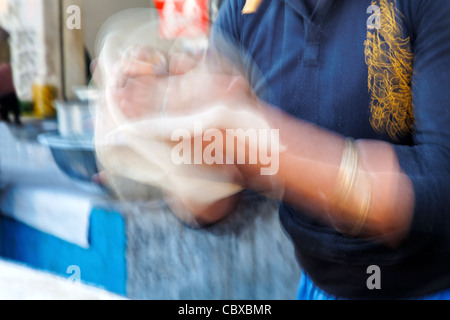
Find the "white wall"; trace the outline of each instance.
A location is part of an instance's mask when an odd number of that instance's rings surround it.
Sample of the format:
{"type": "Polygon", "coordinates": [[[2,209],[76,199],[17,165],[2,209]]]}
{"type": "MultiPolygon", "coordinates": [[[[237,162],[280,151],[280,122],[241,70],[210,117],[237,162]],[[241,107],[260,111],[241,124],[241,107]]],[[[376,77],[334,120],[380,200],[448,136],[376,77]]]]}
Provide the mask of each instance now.
{"type": "Polygon", "coordinates": [[[85,44],[91,57],[94,57],[94,53],[96,37],[99,30],[105,21],[114,14],[122,10],[130,8],[145,7],[147,8],[154,7],[153,0],[85,0],[83,3],[82,22],[82,26],[84,33],[85,44]]]}

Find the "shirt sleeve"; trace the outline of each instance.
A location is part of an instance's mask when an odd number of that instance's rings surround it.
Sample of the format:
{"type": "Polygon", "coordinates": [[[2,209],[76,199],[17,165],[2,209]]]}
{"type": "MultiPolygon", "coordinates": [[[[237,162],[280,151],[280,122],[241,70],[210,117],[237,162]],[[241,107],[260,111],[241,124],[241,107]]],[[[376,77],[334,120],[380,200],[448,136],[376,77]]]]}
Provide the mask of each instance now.
{"type": "Polygon", "coordinates": [[[220,8],[216,21],[215,21],[212,29],[211,40],[214,45],[218,35],[219,37],[226,36],[235,41],[239,41],[240,34],[239,25],[239,13],[242,9],[243,5],[243,0],[224,0],[220,8]]]}
{"type": "Polygon", "coordinates": [[[424,232],[438,236],[442,236],[450,240],[450,75],[450,1],[446,0],[433,1],[423,0],[417,2],[417,12],[413,19],[415,39],[413,44],[414,56],[414,71],[412,83],[412,89],[415,119],[414,146],[395,146],[401,167],[410,178],[413,184],[415,193],[415,211],[412,226],[413,230],[424,232]]]}
{"type": "Polygon", "coordinates": [[[242,72],[244,70],[244,66],[242,52],[242,48],[240,42],[241,11],[244,4],[244,0],[224,0],[221,6],[216,20],[213,26],[210,38],[209,54],[209,58],[213,59],[217,58],[217,55],[228,58],[232,64],[239,68],[242,72]]]}

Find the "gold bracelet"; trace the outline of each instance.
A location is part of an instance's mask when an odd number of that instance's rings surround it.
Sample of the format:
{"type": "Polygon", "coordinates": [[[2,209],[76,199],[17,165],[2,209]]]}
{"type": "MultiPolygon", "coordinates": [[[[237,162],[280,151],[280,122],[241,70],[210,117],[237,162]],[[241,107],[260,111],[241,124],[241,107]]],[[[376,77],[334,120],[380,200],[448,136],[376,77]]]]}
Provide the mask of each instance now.
{"type": "Polygon", "coordinates": [[[358,170],[359,162],[356,146],[352,139],[346,139],[340,167],[337,179],[338,188],[338,204],[342,204],[346,203],[351,192],[354,184],[357,179],[358,170]]]}
{"type": "Polygon", "coordinates": [[[360,234],[366,223],[371,206],[371,189],[370,180],[361,166],[356,145],[352,139],[346,139],[340,167],[337,179],[337,191],[336,204],[340,211],[346,210],[345,206],[348,205],[348,201],[352,196],[355,197],[355,191],[358,191],[357,195],[361,195],[358,199],[361,203],[359,208],[357,220],[349,232],[342,231],[337,228],[340,232],[350,237],[355,237],[360,234]]]}
{"type": "Polygon", "coordinates": [[[358,184],[362,199],[361,198],[361,203],[360,208],[358,214],[358,218],[350,232],[347,233],[347,236],[351,237],[355,237],[359,235],[363,229],[367,221],[371,207],[371,199],[372,195],[370,181],[365,172],[360,169],[359,176],[359,180],[358,184]]]}

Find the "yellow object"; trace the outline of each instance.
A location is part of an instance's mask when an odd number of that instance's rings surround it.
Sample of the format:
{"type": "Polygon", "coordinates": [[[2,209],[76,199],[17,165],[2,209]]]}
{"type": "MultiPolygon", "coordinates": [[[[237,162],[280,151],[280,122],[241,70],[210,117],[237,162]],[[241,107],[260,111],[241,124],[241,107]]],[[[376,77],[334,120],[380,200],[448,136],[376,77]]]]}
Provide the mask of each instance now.
{"type": "Polygon", "coordinates": [[[52,118],[56,116],[56,110],[54,104],[56,97],[56,88],[52,85],[45,84],[43,85],[35,84],[34,83],[32,93],[33,91],[34,112],[37,117],[44,118],[52,118]]]}
{"type": "Polygon", "coordinates": [[[411,88],[411,81],[413,69],[413,55],[410,45],[410,38],[404,38],[400,23],[400,13],[393,2],[385,0],[380,0],[381,21],[379,29],[369,30],[365,44],[365,53],[369,76],[368,80],[369,90],[372,96],[371,103],[371,125],[378,132],[387,132],[394,140],[413,132],[414,117],[411,88]]]}
{"type": "Polygon", "coordinates": [[[363,229],[366,223],[371,207],[371,202],[372,189],[370,180],[361,165],[356,145],[352,139],[346,139],[341,163],[337,179],[337,195],[336,202],[340,210],[344,212],[350,208],[352,203],[358,203],[359,207],[356,213],[356,218],[353,225],[349,231],[339,230],[344,234],[350,237],[357,237],[363,229]]]}
{"type": "Polygon", "coordinates": [[[256,12],[260,5],[262,1],[263,0],[247,0],[242,11],[242,14],[251,14],[256,12]]]}

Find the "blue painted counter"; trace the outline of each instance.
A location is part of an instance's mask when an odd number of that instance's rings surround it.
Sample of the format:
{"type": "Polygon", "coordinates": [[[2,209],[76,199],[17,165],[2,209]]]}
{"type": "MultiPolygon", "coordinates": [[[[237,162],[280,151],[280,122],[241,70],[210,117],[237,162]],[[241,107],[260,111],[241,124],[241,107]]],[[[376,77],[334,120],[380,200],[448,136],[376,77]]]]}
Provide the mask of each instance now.
{"type": "Polygon", "coordinates": [[[4,217],[0,219],[0,255],[5,258],[24,263],[41,270],[49,271],[68,278],[73,274],[67,271],[69,266],[79,266],[81,281],[98,286],[112,292],[122,295],[126,295],[126,262],[125,257],[126,247],[125,228],[124,221],[119,213],[106,211],[102,209],[94,209],[90,215],[89,248],[84,248],[43,232],[10,218],[4,217]]]}

